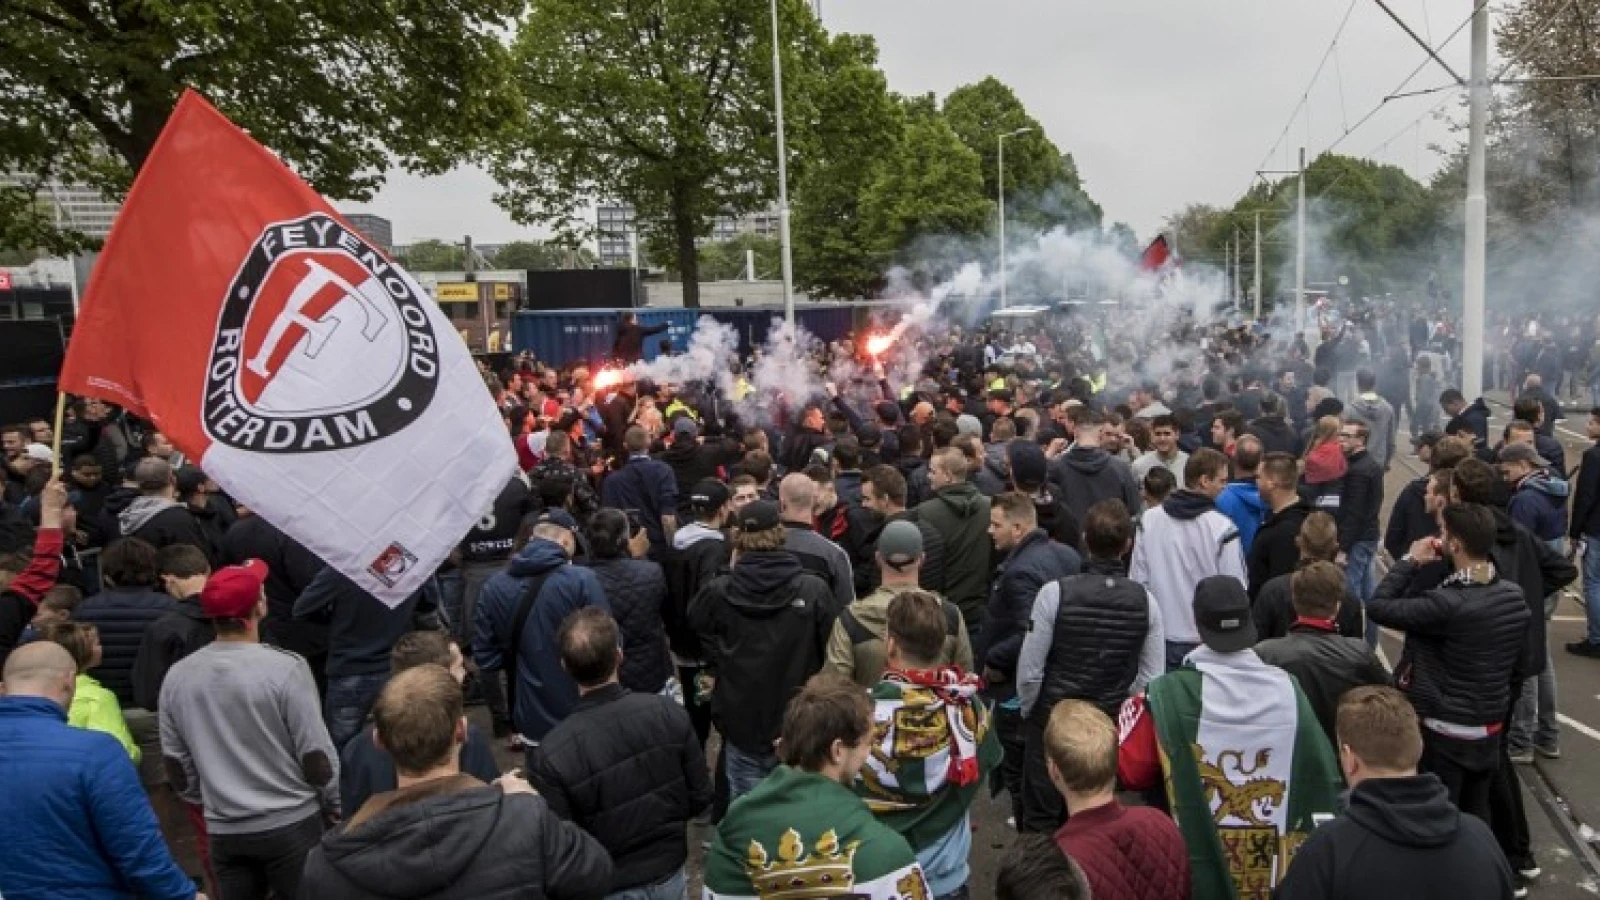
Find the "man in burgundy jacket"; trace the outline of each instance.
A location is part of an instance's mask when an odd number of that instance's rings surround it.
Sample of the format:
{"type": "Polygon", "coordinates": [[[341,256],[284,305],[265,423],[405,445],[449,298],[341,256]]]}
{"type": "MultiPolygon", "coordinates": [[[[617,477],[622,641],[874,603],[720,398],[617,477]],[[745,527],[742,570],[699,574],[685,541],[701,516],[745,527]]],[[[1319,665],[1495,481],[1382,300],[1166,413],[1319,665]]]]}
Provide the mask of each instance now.
{"type": "Polygon", "coordinates": [[[1045,736],[1049,776],[1064,799],[1069,813],[1068,821],[1054,834],[1057,845],[1081,867],[1088,879],[1094,900],[1188,900],[1191,884],[1188,849],[1173,820],[1150,807],[1123,807],[1114,796],[1118,753],[1117,730],[1109,718],[1096,707],[1081,701],[1068,700],[1058,703],[1051,714],[1045,736]]]}

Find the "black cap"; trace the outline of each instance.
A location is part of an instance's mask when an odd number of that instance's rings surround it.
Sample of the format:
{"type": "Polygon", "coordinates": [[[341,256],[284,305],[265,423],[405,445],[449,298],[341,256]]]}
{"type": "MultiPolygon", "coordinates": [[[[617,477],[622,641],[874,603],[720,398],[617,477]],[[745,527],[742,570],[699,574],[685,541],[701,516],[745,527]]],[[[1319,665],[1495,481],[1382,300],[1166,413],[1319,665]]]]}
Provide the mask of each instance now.
{"type": "Polygon", "coordinates": [[[726,486],[719,479],[707,477],[700,480],[694,485],[689,498],[690,506],[694,511],[704,513],[719,510],[729,501],[730,495],[726,486]]]}
{"type": "Polygon", "coordinates": [[[1222,575],[1214,575],[1202,579],[1196,587],[1193,603],[1193,611],[1197,629],[1205,645],[1216,652],[1229,653],[1242,651],[1255,645],[1257,637],[1249,598],[1243,585],[1234,577],[1222,575]]]}
{"type": "Polygon", "coordinates": [[[895,423],[899,418],[900,408],[894,401],[888,400],[878,402],[875,406],[874,409],[879,418],[888,423],[895,423]]]}
{"type": "Polygon", "coordinates": [[[739,511],[736,518],[736,524],[741,531],[753,533],[766,531],[780,527],[781,523],[779,507],[776,503],[766,500],[758,500],[748,504],[739,511]]]}
{"type": "Polygon", "coordinates": [[[864,423],[857,432],[857,437],[862,448],[873,449],[880,447],[882,440],[882,433],[879,427],[870,423],[864,423]]]}
{"type": "Polygon", "coordinates": [[[1032,490],[1043,486],[1047,479],[1048,465],[1044,451],[1037,443],[1025,440],[1011,440],[1006,447],[1010,465],[1012,479],[1018,488],[1032,490]]]}
{"type": "Polygon", "coordinates": [[[1007,388],[998,388],[989,391],[989,399],[1003,401],[1008,403],[1013,401],[1014,397],[1014,392],[1007,388]]]}

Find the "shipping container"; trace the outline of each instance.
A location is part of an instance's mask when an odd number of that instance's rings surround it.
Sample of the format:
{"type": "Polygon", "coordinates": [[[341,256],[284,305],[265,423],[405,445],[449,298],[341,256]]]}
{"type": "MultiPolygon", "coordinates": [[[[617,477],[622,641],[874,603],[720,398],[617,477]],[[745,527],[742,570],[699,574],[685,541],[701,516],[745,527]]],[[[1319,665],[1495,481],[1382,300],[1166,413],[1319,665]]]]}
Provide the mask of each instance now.
{"type": "Polygon", "coordinates": [[[616,309],[519,312],[514,318],[512,327],[513,349],[518,352],[529,351],[540,361],[558,367],[582,361],[592,366],[608,358],[613,345],[619,315],[616,309]]]}

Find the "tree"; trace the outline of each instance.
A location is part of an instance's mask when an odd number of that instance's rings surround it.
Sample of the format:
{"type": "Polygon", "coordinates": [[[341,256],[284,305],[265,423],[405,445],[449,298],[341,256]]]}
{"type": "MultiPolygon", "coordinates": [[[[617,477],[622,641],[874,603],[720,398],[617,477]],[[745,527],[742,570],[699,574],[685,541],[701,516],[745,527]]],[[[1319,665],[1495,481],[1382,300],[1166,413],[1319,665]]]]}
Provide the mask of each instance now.
{"type": "MultiPolygon", "coordinates": [[[[1164,230],[1174,242],[1174,248],[1182,260],[1207,261],[1213,257],[1213,246],[1220,248],[1223,241],[1222,230],[1225,212],[1209,204],[1191,203],[1176,213],[1167,217],[1164,224],[1164,230]]],[[[1215,254],[1216,259],[1221,257],[1220,249],[1215,254]]]]}
{"type": "Polygon", "coordinates": [[[817,73],[798,86],[815,110],[814,124],[797,134],[796,153],[807,161],[793,183],[792,224],[795,284],[814,297],[857,298],[872,296],[882,290],[890,259],[870,236],[862,211],[862,197],[882,166],[892,157],[905,126],[900,105],[888,91],[886,79],[877,66],[877,48],[871,37],[838,34],[823,49],[817,73]]]}
{"type": "Polygon", "coordinates": [[[1105,238],[1108,243],[1129,259],[1138,258],[1142,252],[1143,246],[1133,228],[1124,222],[1115,222],[1105,231],[1105,238]]]}
{"type": "Polygon", "coordinates": [[[593,253],[586,247],[551,242],[529,241],[513,241],[500,246],[491,262],[495,268],[513,270],[578,268],[591,268],[596,261],[593,253]]]}
{"type": "Polygon", "coordinates": [[[121,196],[148,155],[184,87],[194,87],[326,195],[342,199],[369,200],[393,162],[420,173],[440,173],[477,150],[486,136],[515,112],[499,32],[520,12],[524,0],[458,0],[376,7],[333,0],[150,0],[142,2],[88,2],[84,0],[10,0],[0,4],[0,171],[19,175],[23,184],[0,188],[0,243],[69,252],[93,245],[84,235],[57,227],[30,203],[41,185],[52,178],[99,188],[111,199],[121,196]]]}
{"type": "MultiPolygon", "coordinates": [[[[767,5],[746,0],[666,0],[643,5],[622,0],[533,0],[514,43],[514,75],[526,103],[522,121],[509,130],[490,167],[502,189],[495,199],[519,222],[548,224],[567,234],[587,229],[579,217],[595,197],[632,203],[641,230],[669,242],[683,281],[685,307],[698,307],[698,239],[705,236],[717,215],[742,215],[766,205],[775,194],[775,131],[772,111],[771,28],[767,5]]],[[[782,0],[779,5],[786,79],[799,80],[811,69],[824,36],[804,0],[782,0]]],[[[798,133],[812,120],[807,99],[792,90],[786,94],[788,123],[798,133]]]]}
{"type": "Polygon", "coordinates": [[[930,251],[930,242],[970,239],[985,232],[993,214],[993,204],[984,196],[979,157],[961,139],[931,104],[914,99],[906,104],[906,126],[894,152],[880,167],[861,201],[866,233],[879,253],[919,274],[941,275],[950,265],[930,251]]]}
{"type": "Polygon", "coordinates": [[[402,254],[397,254],[397,262],[409,271],[417,272],[440,271],[462,271],[465,267],[465,253],[463,247],[434,239],[428,239],[411,244],[402,254]]]}
{"type": "Polygon", "coordinates": [[[1005,179],[1008,226],[1013,223],[1042,230],[1060,226],[1073,230],[1099,227],[1102,211],[1083,191],[1075,161],[1051,142],[1040,123],[1030,115],[1010,87],[990,76],[975,84],[958,88],[945,99],[943,114],[962,141],[979,156],[985,197],[998,198],[999,181],[999,137],[1024,129],[1032,130],[1005,140],[1005,179]]]}

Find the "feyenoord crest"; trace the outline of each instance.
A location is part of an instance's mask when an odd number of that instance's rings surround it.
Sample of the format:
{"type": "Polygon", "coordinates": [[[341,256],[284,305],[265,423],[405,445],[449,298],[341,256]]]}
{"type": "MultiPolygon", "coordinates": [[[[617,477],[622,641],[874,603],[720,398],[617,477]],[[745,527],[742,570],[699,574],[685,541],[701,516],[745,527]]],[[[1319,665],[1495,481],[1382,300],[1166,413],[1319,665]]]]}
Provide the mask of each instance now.
{"type": "Polygon", "coordinates": [[[224,300],[208,365],[203,411],[204,428],[214,441],[244,450],[271,453],[302,453],[356,447],[393,435],[414,422],[432,402],[438,383],[439,353],[425,302],[430,302],[401,271],[358,234],[327,214],[317,213],[266,227],[247,255],[224,300]]]}

